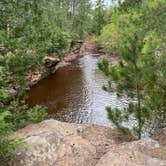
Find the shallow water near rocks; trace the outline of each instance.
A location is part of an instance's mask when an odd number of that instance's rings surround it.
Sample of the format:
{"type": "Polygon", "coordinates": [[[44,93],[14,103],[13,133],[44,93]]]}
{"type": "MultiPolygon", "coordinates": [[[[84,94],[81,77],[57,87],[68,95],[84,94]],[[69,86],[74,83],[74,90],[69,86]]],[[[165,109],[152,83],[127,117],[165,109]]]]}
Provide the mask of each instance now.
{"type": "Polygon", "coordinates": [[[39,82],[39,83],[31,88],[27,95],[28,96],[27,103],[30,107],[37,105],[42,105],[47,107],[50,117],[62,121],[76,123],[80,123],[97,124],[107,126],[113,126],[107,118],[107,113],[104,108],[107,106],[122,108],[126,106],[128,102],[127,98],[118,98],[115,92],[107,93],[102,88],[103,84],[106,84],[107,81],[105,77],[98,71],[97,67],[97,63],[103,56],[85,55],[74,62],[70,65],[58,69],[56,73],[39,82]]]}

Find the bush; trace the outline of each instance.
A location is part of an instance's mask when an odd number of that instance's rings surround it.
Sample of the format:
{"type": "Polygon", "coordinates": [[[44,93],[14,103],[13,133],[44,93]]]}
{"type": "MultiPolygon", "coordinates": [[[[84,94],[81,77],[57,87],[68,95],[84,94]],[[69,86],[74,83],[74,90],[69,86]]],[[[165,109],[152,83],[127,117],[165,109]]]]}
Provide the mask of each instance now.
{"type": "MultiPolygon", "coordinates": [[[[8,136],[15,130],[26,126],[29,124],[36,123],[40,122],[46,118],[47,114],[44,108],[40,106],[36,106],[30,109],[29,109],[24,105],[23,104],[21,112],[20,110],[16,112],[12,113],[14,112],[7,111],[0,113],[0,159],[3,159],[9,156],[14,153],[17,149],[25,145],[25,143],[23,139],[9,138],[12,136],[8,136]]],[[[11,109],[10,107],[9,111],[11,109]]],[[[14,110],[14,107],[13,108],[14,110]]]]}
{"type": "Polygon", "coordinates": [[[112,66],[108,65],[108,62],[102,61],[98,65],[101,71],[103,71],[105,75],[109,77],[108,88],[104,88],[107,90],[111,88],[115,89],[118,95],[126,95],[134,100],[130,103],[126,109],[113,109],[108,107],[107,110],[109,118],[120,131],[127,133],[122,123],[125,121],[129,121],[130,118],[134,118],[136,122],[136,126],[132,125],[132,132],[139,140],[145,130],[151,130],[151,127],[156,128],[160,126],[164,127],[166,123],[166,113],[165,109],[166,107],[165,103],[166,99],[165,84],[165,74],[166,68],[164,64],[166,45],[166,39],[165,35],[166,31],[165,24],[165,16],[166,18],[165,8],[166,2],[163,0],[150,0],[138,1],[132,4],[130,0],[125,0],[121,5],[112,10],[112,14],[110,23],[104,27],[102,33],[99,37],[98,40],[109,53],[121,55],[118,63],[112,66]]]}

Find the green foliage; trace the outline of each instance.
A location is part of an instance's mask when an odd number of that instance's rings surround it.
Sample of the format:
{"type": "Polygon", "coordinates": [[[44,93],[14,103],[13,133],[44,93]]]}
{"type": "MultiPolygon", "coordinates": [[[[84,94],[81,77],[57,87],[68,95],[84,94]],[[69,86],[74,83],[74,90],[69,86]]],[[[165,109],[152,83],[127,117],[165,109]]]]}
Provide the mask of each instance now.
{"type": "Polygon", "coordinates": [[[10,138],[9,135],[10,134],[15,130],[26,126],[27,125],[33,123],[37,123],[45,119],[47,115],[47,114],[44,109],[40,106],[32,107],[34,108],[29,109],[24,105],[21,106],[16,102],[11,103],[8,107],[4,107],[5,110],[9,110],[7,111],[3,111],[0,108],[1,113],[0,114],[0,159],[4,159],[4,158],[9,156],[14,153],[17,149],[24,146],[25,144],[24,140],[22,139],[10,138]]]}
{"type": "Polygon", "coordinates": [[[91,13],[92,8],[91,10],[92,5],[91,7],[91,2],[88,0],[82,0],[80,1],[78,2],[80,3],[75,3],[77,2],[73,3],[76,4],[74,8],[73,9],[73,17],[72,28],[72,32],[73,34],[77,34],[77,35],[80,39],[84,39],[88,34],[91,27],[91,20],[92,22],[91,13]]]}
{"type": "Polygon", "coordinates": [[[43,121],[47,116],[47,114],[44,108],[40,106],[36,106],[32,108],[28,109],[28,107],[23,103],[25,102],[18,104],[18,102],[14,101],[9,105],[11,106],[7,109],[12,113],[12,117],[9,119],[14,125],[14,129],[16,130],[20,128],[22,128],[32,123],[37,123],[43,121]]]}
{"type": "Polygon", "coordinates": [[[86,37],[90,26],[89,22],[91,19],[90,12],[91,14],[91,4],[89,0],[84,0],[77,2],[75,0],[63,1],[23,0],[1,0],[0,5],[0,82],[0,158],[3,158],[13,153],[16,149],[22,145],[22,141],[17,139],[10,139],[8,135],[12,132],[31,123],[36,123],[41,121],[45,118],[47,114],[43,108],[39,106],[35,106],[34,108],[28,109],[24,102],[29,80],[28,75],[28,71],[31,67],[37,70],[42,70],[43,58],[48,54],[52,54],[56,53],[56,57],[57,59],[64,55],[70,48],[73,36],[75,40],[86,37]]]}
{"type": "Polygon", "coordinates": [[[127,12],[128,11],[139,6],[141,4],[142,0],[133,0],[135,1],[131,0],[127,0],[123,1],[120,0],[119,3],[119,10],[127,12]]]}
{"type": "Polygon", "coordinates": [[[0,113],[0,159],[2,159],[9,156],[11,154],[16,151],[19,147],[23,145],[23,143],[24,143],[22,139],[16,139],[8,138],[8,135],[12,132],[13,126],[14,125],[10,122],[6,122],[6,118],[8,118],[12,116],[12,114],[8,111],[4,111],[6,112],[0,113]]]}
{"type": "Polygon", "coordinates": [[[1,140],[0,138],[0,160],[2,160],[8,157],[18,150],[19,148],[25,146],[25,143],[23,139],[14,139],[6,138],[5,136],[5,138],[1,140]]]}
{"type": "Polygon", "coordinates": [[[107,60],[106,59],[102,59],[98,64],[98,68],[102,71],[103,71],[106,76],[109,76],[110,72],[109,68],[109,64],[107,60]]]}
{"type": "Polygon", "coordinates": [[[43,121],[47,115],[47,113],[45,111],[43,107],[39,106],[36,106],[32,108],[27,112],[28,118],[31,124],[32,123],[37,123],[43,121]]]}
{"type": "Polygon", "coordinates": [[[93,31],[96,35],[100,35],[100,33],[103,27],[106,23],[106,12],[104,2],[103,0],[96,0],[96,3],[93,16],[93,31]]]}
{"type": "Polygon", "coordinates": [[[107,52],[120,55],[120,60],[115,66],[109,66],[106,61],[101,61],[98,66],[104,72],[106,76],[109,76],[109,88],[112,88],[116,90],[118,95],[127,95],[135,101],[129,104],[128,108],[123,110],[113,109],[107,109],[110,120],[119,128],[123,128],[122,122],[134,118],[138,124],[133,127],[132,133],[138,138],[141,138],[142,131],[146,128],[156,128],[160,126],[164,127],[166,125],[165,116],[166,118],[165,101],[166,98],[165,93],[165,73],[166,69],[164,65],[164,61],[166,53],[166,39],[164,34],[166,33],[166,21],[164,17],[166,16],[164,11],[166,4],[164,0],[147,0],[139,1],[134,4],[127,0],[117,7],[117,10],[112,10],[111,21],[107,26],[105,26],[99,38],[99,42],[103,45],[107,52]]]}
{"type": "Polygon", "coordinates": [[[11,116],[11,113],[7,111],[6,111],[0,114],[0,134],[1,136],[5,136],[12,132],[12,127],[13,127],[11,122],[7,122],[6,123],[5,118],[11,116]]]}

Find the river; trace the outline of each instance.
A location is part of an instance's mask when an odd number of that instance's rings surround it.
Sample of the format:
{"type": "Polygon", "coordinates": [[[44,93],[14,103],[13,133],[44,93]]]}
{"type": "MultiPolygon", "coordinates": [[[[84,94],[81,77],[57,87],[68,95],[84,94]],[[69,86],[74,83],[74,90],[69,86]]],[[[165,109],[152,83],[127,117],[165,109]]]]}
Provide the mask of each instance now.
{"type": "Polygon", "coordinates": [[[126,106],[129,101],[125,98],[118,98],[115,92],[108,93],[102,89],[103,84],[106,84],[106,78],[98,71],[97,66],[97,62],[103,57],[99,56],[90,55],[86,55],[73,62],[72,64],[57,70],[56,73],[46,78],[41,81],[36,85],[31,88],[28,94],[27,104],[31,107],[38,104],[47,107],[48,112],[50,117],[62,121],[76,123],[84,123],[97,124],[107,126],[113,126],[107,118],[107,113],[104,108],[107,106],[122,108],[126,106]]]}

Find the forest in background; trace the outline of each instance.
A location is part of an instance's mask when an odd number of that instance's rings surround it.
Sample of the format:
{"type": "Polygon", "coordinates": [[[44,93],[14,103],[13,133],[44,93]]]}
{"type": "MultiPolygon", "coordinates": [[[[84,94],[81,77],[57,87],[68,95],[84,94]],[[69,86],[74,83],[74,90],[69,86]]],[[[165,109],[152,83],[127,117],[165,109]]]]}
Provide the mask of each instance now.
{"type": "Polygon", "coordinates": [[[78,1],[74,0],[58,0],[60,1],[52,0],[44,1],[46,0],[2,0],[0,3],[0,158],[8,157],[13,152],[20,146],[24,145],[23,140],[12,139],[8,137],[10,133],[33,123],[42,121],[47,115],[45,108],[39,106],[29,109],[25,103],[26,93],[29,81],[28,72],[29,69],[33,69],[39,71],[39,72],[43,70],[43,60],[45,56],[51,54],[58,58],[63,58],[71,50],[73,45],[79,40],[84,40],[92,31],[93,27],[96,27],[95,32],[99,31],[102,25],[97,22],[101,17],[105,21],[104,9],[104,2],[100,0],[97,1],[95,6],[92,6],[92,2],[89,0],[82,0],[78,1]],[[95,21],[93,15],[100,16],[95,21]]]}
{"type": "Polygon", "coordinates": [[[21,4],[19,0],[1,0],[0,5],[0,101],[0,158],[5,158],[9,156],[19,147],[25,145],[24,140],[10,138],[10,134],[18,129],[22,128],[29,124],[39,122],[45,119],[47,115],[44,108],[40,106],[36,106],[30,109],[25,105],[25,96],[29,80],[27,72],[31,67],[38,71],[43,70],[43,58],[49,54],[55,54],[59,59],[66,55],[77,40],[84,40],[89,34],[93,35],[98,44],[102,46],[105,51],[111,55],[116,55],[120,57],[120,61],[116,65],[112,66],[104,59],[98,65],[99,69],[109,78],[108,85],[103,88],[109,92],[112,88],[116,90],[118,95],[126,95],[135,100],[135,102],[129,104],[127,109],[121,110],[107,107],[108,117],[120,131],[126,135],[129,133],[137,138],[141,138],[143,130],[147,129],[152,131],[166,126],[166,120],[165,101],[166,97],[165,88],[166,82],[165,78],[166,40],[166,12],[166,4],[165,0],[126,0],[106,8],[103,0],[97,0],[93,7],[91,0],[82,0],[78,1],[74,0],[61,0],[57,1],[53,0],[21,0],[21,4]],[[130,118],[134,118],[137,123],[131,130],[122,125],[124,121],[128,121],[130,118]]]}

